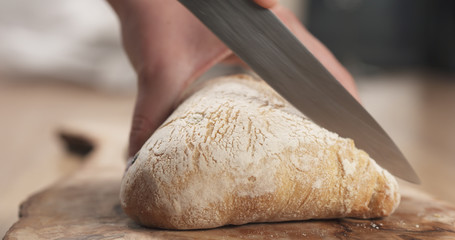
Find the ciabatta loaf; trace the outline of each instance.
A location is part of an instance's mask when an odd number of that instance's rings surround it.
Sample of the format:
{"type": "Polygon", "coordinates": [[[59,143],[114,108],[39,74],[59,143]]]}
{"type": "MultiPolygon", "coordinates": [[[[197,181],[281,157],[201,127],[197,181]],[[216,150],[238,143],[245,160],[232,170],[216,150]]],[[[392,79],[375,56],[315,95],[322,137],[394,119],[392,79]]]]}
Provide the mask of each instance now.
{"type": "Polygon", "coordinates": [[[126,214],[142,225],[170,229],[205,229],[230,224],[243,224],[253,222],[268,222],[349,217],[360,218],[372,218],[388,216],[396,209],[400,200],[397,183],[393,176],[379,166],[364,152],[356,148],[353,141],[339,136],[320,127],[299,113],[265,83],[246,76],[240,75],[213,80],[182,103],[176,110],[149,139],[138,153],[137,158],[123,177],[120,197],[122,206],[126,214]]]}

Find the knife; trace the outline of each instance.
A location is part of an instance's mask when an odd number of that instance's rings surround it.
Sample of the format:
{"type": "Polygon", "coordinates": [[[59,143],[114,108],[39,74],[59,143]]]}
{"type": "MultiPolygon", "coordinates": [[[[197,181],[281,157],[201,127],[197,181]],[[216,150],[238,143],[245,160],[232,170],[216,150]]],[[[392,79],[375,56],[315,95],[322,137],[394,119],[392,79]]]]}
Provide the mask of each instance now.
{"type": "Polygon", "coordinates": [[[413,183],[420,183],[419,178],[397,146],[382,128],[372,117],[344,88],[286,27],[281,22],[271,11],[263,8],[249,0],[178,0],[188,9],[253,70],[275,90],[300,111],[317,124],[344,137],[353,139],[357,147],[367,152],[380,165],[396,176],[413,183]]]}

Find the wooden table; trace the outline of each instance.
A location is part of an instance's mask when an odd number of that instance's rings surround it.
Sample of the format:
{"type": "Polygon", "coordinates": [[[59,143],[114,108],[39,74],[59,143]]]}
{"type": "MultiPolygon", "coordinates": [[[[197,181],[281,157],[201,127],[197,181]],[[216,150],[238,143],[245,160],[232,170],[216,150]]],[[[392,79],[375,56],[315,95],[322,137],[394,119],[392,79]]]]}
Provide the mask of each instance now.
{"type": "Polygon", "coordinates": [[[366,220],[346,219],[307,221],[300,221],[281,223],[251,224],[240,226],[231,226],[201,231],[172,231],[142,228],[129,219],[122,211],[119,201],[119,188],[124,166],[119,145],[124,143],[116,140],[112,131],[99,125],[93,125],[82,129],[77,126],[69,126],[63,129],[64,134],[86,141],[96,147],[82,167],[77,172],[47,189],[34,195],[22,204],[20,210],[20,219],[6,234],[5,239],[167,239],[381,239],[455,239],[455,207],[443,202],[439,201],[407,184],[401,183],[402,201],[397,211],[391,217],[380,219],[366,220]]]}

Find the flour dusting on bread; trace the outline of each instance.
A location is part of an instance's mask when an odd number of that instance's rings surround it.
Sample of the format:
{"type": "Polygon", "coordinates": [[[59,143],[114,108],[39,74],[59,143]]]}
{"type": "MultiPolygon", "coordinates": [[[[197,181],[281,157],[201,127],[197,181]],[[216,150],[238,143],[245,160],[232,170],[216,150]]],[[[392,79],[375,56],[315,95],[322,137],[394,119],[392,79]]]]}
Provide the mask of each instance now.
{"type": "Polygon", "coordinates": [[[386,216],[392,213],[399,203],[399,197],[396,180],[386,171],[381,168],[364,152],[356,148],[352,140],[343,138],[318,126],[297,111],[266,84],[247,76],[234,76],[214,80],[183,102],[158,130],[152,135],[139,152],[138,158],[125,175],[121,191],[121,202],[125,212],[141,224],[165,228],[180,229],[208,228],[231,224],[242,224],[250,222],[281,221],[321,218],[354,217],[366,218],[386,216]]]}

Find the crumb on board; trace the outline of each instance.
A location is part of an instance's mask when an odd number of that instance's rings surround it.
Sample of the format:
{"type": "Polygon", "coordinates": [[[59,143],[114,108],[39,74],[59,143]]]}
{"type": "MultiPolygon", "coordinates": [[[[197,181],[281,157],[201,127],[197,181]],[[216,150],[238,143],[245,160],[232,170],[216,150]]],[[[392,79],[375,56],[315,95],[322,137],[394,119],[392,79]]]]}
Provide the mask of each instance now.
{"type": "Polygon", "coordinates": [[[373,222],[369,225],[373,228],[379,230],[379,225],[378,225],[373,222]]]}

